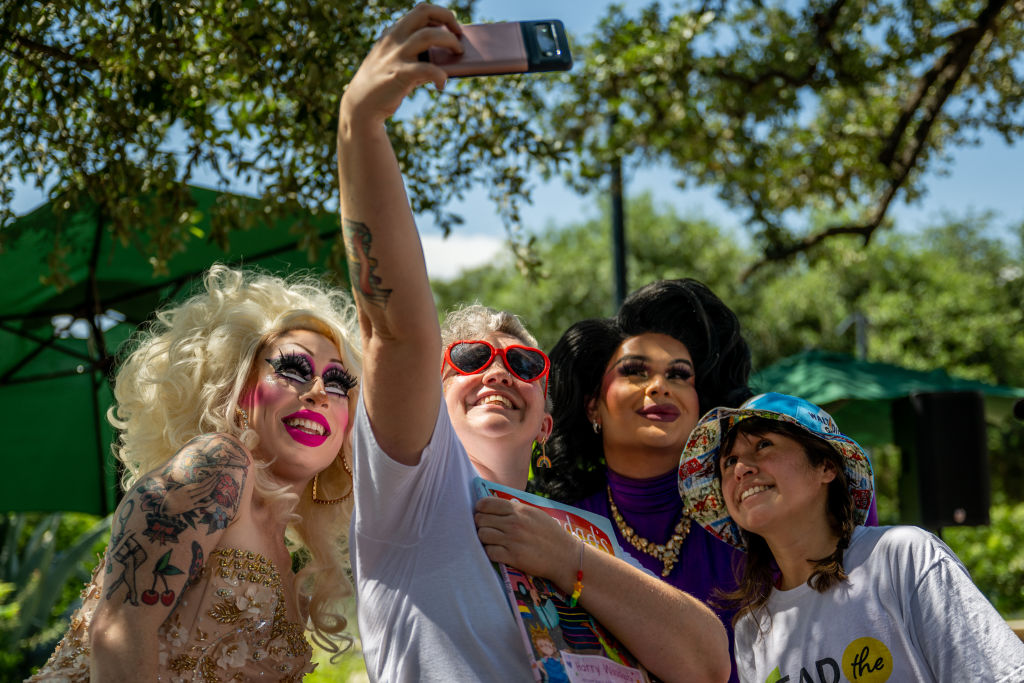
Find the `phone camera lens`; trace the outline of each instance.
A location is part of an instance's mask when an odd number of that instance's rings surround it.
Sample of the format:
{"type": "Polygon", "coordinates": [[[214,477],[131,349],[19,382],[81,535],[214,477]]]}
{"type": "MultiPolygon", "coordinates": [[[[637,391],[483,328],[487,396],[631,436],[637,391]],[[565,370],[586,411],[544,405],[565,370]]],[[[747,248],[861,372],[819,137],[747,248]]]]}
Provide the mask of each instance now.
{"type": "Polygon", "coordinates": [[[549,23],[538,23],[535,28],[537,41],[541,54],[546,57],[552,57],[561,53],[556,40],[553,26],[549,23]]]}

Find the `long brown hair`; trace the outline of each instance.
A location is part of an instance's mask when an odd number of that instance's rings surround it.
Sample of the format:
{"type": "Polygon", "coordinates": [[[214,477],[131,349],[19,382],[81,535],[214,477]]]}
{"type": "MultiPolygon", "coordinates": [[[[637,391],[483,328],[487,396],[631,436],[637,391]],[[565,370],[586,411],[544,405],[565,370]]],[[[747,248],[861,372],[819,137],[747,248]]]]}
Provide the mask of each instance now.
{"type": "MultiPolygon", "coordinates": [[[[828,484],[826,512],[830,527],[839,539],[835,551],[825,557],[812,561],[815,567],[807,582],[815,591],[824,592],[848,578],[842,564],[844,552],[848,546],[855,526],[854,507],[842,461],[842,455],[826,441],[793,424],[759,417],[749,417],[736,424],[722,441],[720,454],[729,453],[739,433],[755,436],[764,436],[770,433],[780,434],[794,440],[802,447],[810,465],[815,466],[830,462],[837,476],[828,484]]],[[[747,557],[739,576],[737,590],[719,593],[715,599],[721,606],[737,610],[733,620],[734,625],[746,612],[753,613],[765,605],[769,598],[779,572],[776,562],[764,537],[741,529],[747,548],[747,557]]]]}

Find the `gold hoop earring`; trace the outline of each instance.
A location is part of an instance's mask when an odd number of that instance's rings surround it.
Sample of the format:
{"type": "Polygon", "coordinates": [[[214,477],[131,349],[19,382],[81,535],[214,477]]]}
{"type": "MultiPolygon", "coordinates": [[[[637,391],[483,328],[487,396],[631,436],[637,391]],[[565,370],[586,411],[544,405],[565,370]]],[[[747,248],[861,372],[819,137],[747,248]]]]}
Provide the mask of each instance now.
{"type": "Polygon", "coordinates": [[[240,407],[236,407],[236,416],[241,418],[242,424],[241,424],[243,431],[248,430],[249,428],[249,418],[246,410],[240,407]]]}
{"type": "Polygon", "coordinates": [[[319,473],[314,475],[312,486],[312,500],[315,504],[324,505],[331,505],[343,502],[352,495],[353,492],[350,488],[350,491],[341,497],[332,499],[318,498],[318,481],[319,473]]]}
{"type": "Polygon", "coordinates": [[[354,476],[345,456],[343,448],[339,450],[337,458],[340,460],[342,467],[350,477],[350,491],[339,498],[333,499],[326,499],[318,498],[318,482],[319,472],[314,476],[312,486],[312,499],[315,504],[328,505],[339,503],[352,496],[354,489],[354,476]]]}
{"type": "Polygon", "coordinates": [[[536,460],[536,467],[541,468],[552,468],[552,462],[550,458],[546,455],[546,441],[541,441],[540,445],[542,453],[536,460]]]}
{"type": "Polygon", "coordinates": [[[343,468],[354,482],[354,475],[352,470],[346,459],[343,450],[339,452],[338,458],[340,459],[343,468]]]}

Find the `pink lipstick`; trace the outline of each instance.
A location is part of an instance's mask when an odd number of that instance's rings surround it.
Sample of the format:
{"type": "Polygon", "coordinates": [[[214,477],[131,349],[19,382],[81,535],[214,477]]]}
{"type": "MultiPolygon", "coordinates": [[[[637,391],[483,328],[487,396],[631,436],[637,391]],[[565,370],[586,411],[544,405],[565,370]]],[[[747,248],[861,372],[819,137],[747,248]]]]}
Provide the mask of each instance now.
{"type": "Polygon", "coordinates": [[[285,417],[282,421],[288,434],[297,442],[305,446],[314,447],[322,445],[328,438],[331,432],[326,418],[320,413],[304,409],[285,417]]]}

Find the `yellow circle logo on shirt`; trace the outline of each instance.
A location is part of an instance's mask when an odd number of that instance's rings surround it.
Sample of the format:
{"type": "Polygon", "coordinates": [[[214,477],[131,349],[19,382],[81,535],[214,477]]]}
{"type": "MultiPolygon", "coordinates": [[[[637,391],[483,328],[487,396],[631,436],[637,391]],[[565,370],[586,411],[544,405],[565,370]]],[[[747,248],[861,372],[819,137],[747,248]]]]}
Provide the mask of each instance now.
{"type": "Polygon", "coordinates": [[[844,651],[842,658],[843,672],[848,680],[857,683],[883,683],[889,679],[892,673],[893,662],[891,653],[885,644],[878,640],[870,637],[862,637],[851,642],[844,651]]]}

